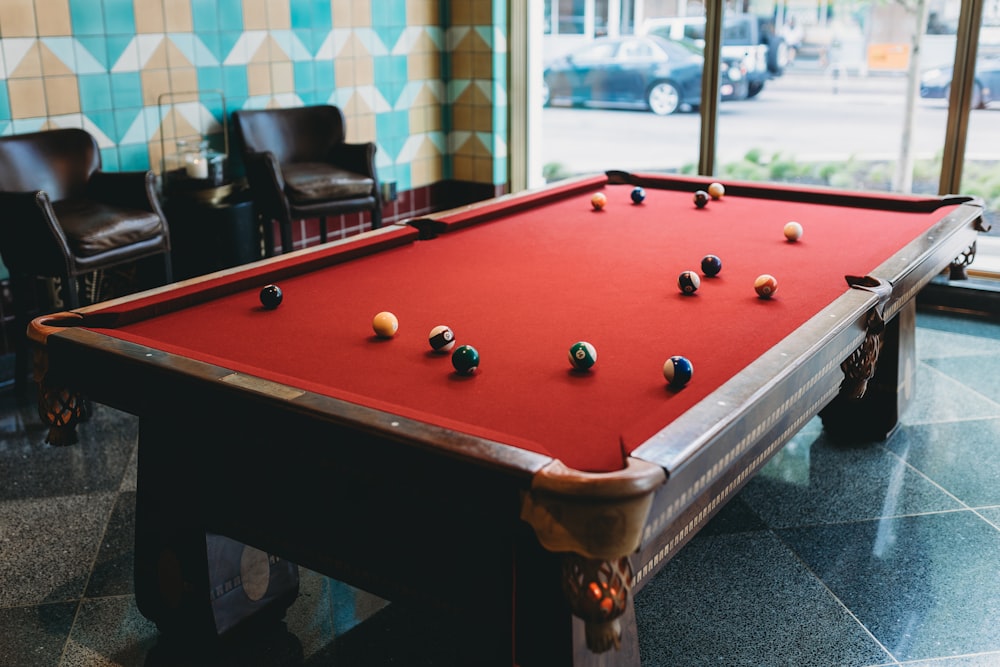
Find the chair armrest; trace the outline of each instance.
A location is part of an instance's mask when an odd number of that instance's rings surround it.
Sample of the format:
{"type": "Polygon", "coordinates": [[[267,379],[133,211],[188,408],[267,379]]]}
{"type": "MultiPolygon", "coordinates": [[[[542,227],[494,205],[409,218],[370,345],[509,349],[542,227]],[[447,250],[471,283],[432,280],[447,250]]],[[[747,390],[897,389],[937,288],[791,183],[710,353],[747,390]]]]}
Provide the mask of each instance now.
{"type": "Polygon", "coordinates": [[[258,208],[257,214],[276,219],[290,219],[290,212],[284,192],[285,184],[278,161],[275,155],[271,151],[258,152],[246,151],[244,155],[244,163],[246,176],[249,187],[254,194],[254,200],[258,208]]]}
{"type": "Polygon", "coordinates": [[[99,170],[93,173],[87,185],[87,196],[96,201],[128,208],[159,213],[155,185],[155,176],[152,171],[137,171],[107,172],[99,170]]]}
{"type": "Polygon", "coordinates": [[[13,272],[49,271],[54,276],[65,272],[70,254],[69,246],[65,234],[56,219],[48,194],[43,191],[25,192],[0,192],[0,210],[4,211],[0,225],[0,247],[5,265],[13,272]]]}
{"type": "Polygon", "coordinates": [[[341,143],[330,150],[329,161],[343,168],[369,177],[376,181],[377,188],[377,178],[375,168],[375,155],[376,147],[374,142],[367,142],[363,143],[341,143]]]}

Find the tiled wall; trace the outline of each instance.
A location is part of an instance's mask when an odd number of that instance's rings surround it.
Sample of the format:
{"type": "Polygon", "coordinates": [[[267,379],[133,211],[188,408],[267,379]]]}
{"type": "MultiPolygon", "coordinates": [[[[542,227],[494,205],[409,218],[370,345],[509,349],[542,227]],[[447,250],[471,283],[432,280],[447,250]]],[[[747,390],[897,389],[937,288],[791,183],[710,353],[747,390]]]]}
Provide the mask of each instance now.
{"type": "Polygon", "coordinates": [[[222,137],[223,99],[227,110],[333,102],[346,111],[349,140],[376,140],[379,177],[404,191],[449,179],[496,185],[506,183],[506,4],[504,0],[75,0],[0,0],[0,135],[60,126],[85,127],[99,138],[106,169],[159,169],[162,154],[174,151],[172,137],[200,133],[222,137]]]}
{"type": "MultiPolygon", "coordinates": [[[[106,170],[160,169],[163,155],[173,152],[173,138],[198,133],[209,136],[217,147],[224,146],[223,119],[235,109],[332,103],[345,110],[349,141],[376,141],[379,179],[396,182],[399,199],[385,206],[388,221],[504,191],[507,181],[506,0],[0,0],[0,136],[55,127],[84,127],[97,138],[106,170]]],[[[339,222],[348,233],[363,228],[367,221],[357,216],[339,222]]],[[[295,237],[300,242],[312,235],[314,226],[303,222],[295,237]]],[[[10,317],[5,299],[0,304],[0,325],[10,317]]]]}

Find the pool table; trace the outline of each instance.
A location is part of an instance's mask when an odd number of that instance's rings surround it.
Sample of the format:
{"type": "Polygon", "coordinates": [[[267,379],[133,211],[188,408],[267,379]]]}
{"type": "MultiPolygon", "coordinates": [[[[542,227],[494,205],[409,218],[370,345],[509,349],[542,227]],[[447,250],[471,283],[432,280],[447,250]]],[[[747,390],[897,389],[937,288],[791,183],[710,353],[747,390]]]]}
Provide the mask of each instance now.
{"type": "Polygon", "coordinates": [[[70,442],[88,399],[139,415],[135,572],[136,604],[165,633],[224,633],[258,616],[280,615],[295,597],[295,563],[381,595],[465,618],[484,650],[475,660],[527,666],[639,664],[632,596],[808,421],[819,414],[830,432],[877,439],[891,433],[912,392],[915,297],[922,286],[970,251],[983,227],[981,203],[970,197],[921,197],[728,182],[724,196],[699,209],[692,199],[710,180],[648,173],[607,172],[502,197],[116,300],[35,319],[28,334],[36,345],[40,400],[54,442],[70,442]],[[441,323],[453,328],[456,344],[476,347],[481,363],[470,376],[455,372],[449,354],[431,350],[428,332],[441,323]],[[670,386],[662,368],[675,355],[689,359],[694,373],[686,386],[670,386]],[[568,350],[578,340],[592,343],[597,363],[586,372],[571,367],[568,350]],[[389,339],[374,335],[371,318],[383,310],[397,315],[400,329],[389,339]],[[258,293],[266,283],[280,286],[285,298],[276,309],[263,308],[258,293]],[[775,276],[779,288],[769,299],[757,295],[754,279],[765,273],[775,276]],[[701,259],[711,253],[722,259],[718,275],[702,275],[701,259]],[[687,270],[700,276],[694,293],[681,291],[677,277],[687,270]],[[787,241],[782,228],[793,219],[805,229],[799,241],[787,241]],[[217,600],[240,598],[226,614],[217,600]],[[603,209],[591,205],[598,191],[607,197],[603,209]]]}

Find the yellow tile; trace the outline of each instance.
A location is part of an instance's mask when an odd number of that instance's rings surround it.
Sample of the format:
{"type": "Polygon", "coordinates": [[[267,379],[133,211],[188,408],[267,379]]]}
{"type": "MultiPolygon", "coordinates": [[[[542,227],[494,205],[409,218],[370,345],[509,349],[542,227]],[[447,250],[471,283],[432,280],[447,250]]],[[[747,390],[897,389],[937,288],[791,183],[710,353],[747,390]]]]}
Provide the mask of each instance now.
{"type": "Polygon", "coordinates": [[[47,113],[49,115],[60,115],[80,113],[80,99],[77,78],[73,76],[61,76],[59,77],[48,77],[44,79],[47,113]]]}
{"type": "Polygon", "coordinates": [[[494,166],[492,158],[475,158],[473,161],[473,177],[476,182],[483,183],[492,183],[494,166]]]}
{"type": "Polygon", "coordinates": [[[473,127],[476,131],[483,132],[492,132],[494,119],[493,114],[492,107],[473,107],[473,127]]]}
{"type": "Polygon", "coordinates": [[[411,163],[411,187],[419,187],[429,185],[439,182],[443,179],[443,160],[439,158],[434,160],[428,159],[418,160],[411,163]]]}
{"type": "Polygon", "coordinates": [[[133,0],[133,6],[136,28],[136,32],[140,34],[149,34],[162,33],[166,31],[165,15],[166,13],[165,4],[165,0],[133,0]]]}
{"type": "Polygon", "coordinates": [[[374,81],[374,60],[370,57],[363,57],[354,60],[355,66],[355,85],[360,86],[372,85],[374,81]]]}
{"type": "Polygon", "coordinates": [[[468,105],[458,104],[452,106],[452,127],[456,130],[469,130],[473,129],[473,114],[472,107],[468,105]]]}
{"type": "Polygon", "coordinates": [[[451,23],[451,27],[460,26],[472,25],[473,21],[473,15],[472,2],[469,0],[455,0],[451,5],[450,9],[451,23]]]}
{"type": "Polygon", "coordinates": [[[36,17],[39,36],[67,36],[72,35],[72,24],[69,7],[69,0],[35,0],[36,17]]]}
{"type": "Polygon", "coordinates": [[[5,38],[14,37],[36,37],[36,27],[33,0],[1,0],[0,5],[0,36],[5,38]]]}
{"type": "Polygon", "coordinates": [[[276,62],[270,64],[271,72],[271,77],[273,93],[277,94],[284,93],[293,93],[295,89],[294,70],[291,62],[276,62]]]}
{"type": "Polygon", "coordinates": [[[352,8],[353,0],[331,0],[331,6],[332,24],[334,28],[348,28],[352,27],[351,23],[352,19],[352,8]]]}
{"type": "Polygon", "coordinates": [[[434,26],[438,25],[439,21],[439,3],[435,0],[407,0],[407,4],[406,9],[408,26],[421,26],[425,25],[434,26]]]}
{"type": "Polygon", "coordinates": [[[487,26],[492,24],[492,2],[481,1],[483,2],[472,2],[472,24],[479,26],[487,26]]]}
{"type": "Polygon", "coordinates": [[[272,84],[270,78],[270,65],[267,63],[251,63],[247,65],[248,91],[251,96],[264,95],[272,95],[272,84]]]}
{"type": "Polygon", "coordinates": [[[407,67],[408,77],[410,81],[421,80],[440,79],[440,55],[427,53],[412,53],[407,56],[407,67]]]}
{"type": "Polygon", "coordinates": [[[473,66],[473,61],[469,54],[455,52],[452,58],[452,72],[453,78],[462,79],[471,79],[474,71],[473,66]]]}
{"type": "Polygon", "coordinates": [[[333,61],[335,78],[334,81],[338,87],[352,87],[356,86],[356,81],[354,65],[354,60],[350,58],[339,58],[333,61]]]}
{"type": "Polygon", "coordinates": [[[172,69],[179,68],[194,67],[195,63],[193,63],[185,53],[179,49],[173,41],[169,39],[165,39],[162,43],[162,51],[165,55],[166,59],[166,66],[172,69]]]}
{"type": "Polygon", "coordinates": [[[348,141],[354,143],[361,143],[374,141],[376,136],[376,123],[374,114],[368,113],[366,114],[356,114],[345,120],[346,136],[348,141]]]}
{"type": "Polygon", "coordinates": [[[193,92],[198,91],[197,69],[193,67],[177,67],[169,70],[170,92],[177,93],[193,92]]]}
{"type": "Polygon", "coordinates": [[[140,71],[140,77],[142,88],[143,106],[156,106],[160,95],[171,92],[170,84],[169,71],[165,69],[145,69],[140,71]]]}
{"type": "Polygon", "coordinates": [[[371,4],[370,0],[355,0],[351,5],[351,27],[371,27],[371,4]]]}
{"type": "Polygon", "coordinates": [[[473,64],[474,78],[484,78],[489,79],[493,77],[493,58],[492,54],[486,53],[475,53],[472,58],[473,64]]]}
{"type": "Polygon", "coordinates": [[[191,10],[190,0],[164,0],[164,12],[165,28],[167,32],[189,32],[193,31],[193,22],[191,10]]]}
{"type": "Polygon", "coordinates": [[[267,4],[266,0],[242,0],[243,26],[245,30],[265,30],[269,28],[268,23],[267,4]]]}
{"type": "Polygon", "coordinates": [[[268,28],[272,30],[286,30],[291,28],[291,14],[289,0],[267,0],[268,28]]]}
{"type": "Polygon", "coordinates": [[[12,119],[38,118],[46,115],[45,92],[42,78],[29,78],[27,79],[11,79],[7,82],[12,119]]]}
{"type": "Polygon", "coordinates": [[[452,156],[453,171],[455,179],[464,180],[472,180],[473,176],[473,161],[471,157],[456,154],[452,156]]]}

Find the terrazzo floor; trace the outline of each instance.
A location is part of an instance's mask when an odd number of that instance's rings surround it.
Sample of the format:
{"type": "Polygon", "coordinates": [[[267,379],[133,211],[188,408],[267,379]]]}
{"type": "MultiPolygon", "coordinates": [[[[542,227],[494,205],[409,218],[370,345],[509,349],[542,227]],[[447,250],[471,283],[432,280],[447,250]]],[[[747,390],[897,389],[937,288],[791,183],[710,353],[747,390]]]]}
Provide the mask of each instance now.
{"type": "MultiPolygon", "coordinates": [[[[635,597],[643,667],[750,666],[833,666],[984,667],[1000,663],[1000,324],[922,311],[918,315],[918,393],[899,430],[886,443],[834,443],[825,438],[819,420],[811,421],[746,488],[635,597]]],[[[44,444],[44,431],[32,407],[18,406],[9,389],[0,391],[0,667],[141,666],[476,665],[488,662],[444,623],[302,569],[301,593],[283,623],[218,646],[177,645],[164,640],[134,606],[131,571],[137,422],[133,417],[98,406],[77,447],[53,448],[44,444]]]]}

